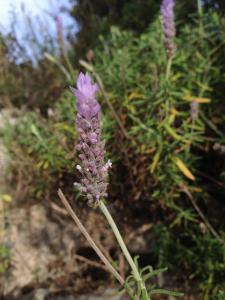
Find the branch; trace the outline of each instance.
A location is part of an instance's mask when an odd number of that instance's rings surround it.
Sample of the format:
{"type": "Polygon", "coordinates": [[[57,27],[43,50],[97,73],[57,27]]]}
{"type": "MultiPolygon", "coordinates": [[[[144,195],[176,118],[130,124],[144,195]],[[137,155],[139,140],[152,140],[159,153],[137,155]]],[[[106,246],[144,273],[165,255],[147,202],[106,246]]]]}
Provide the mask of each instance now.
{"type": "Polygon", "coordinates": [[[189,188],[185,187],[181,190],[187,195],[193,206],[197,212],[204,222],[206,226],[212,234],[219,242],[224,244],[224,242],[219,235],[212,226],[206,218],[205,216],[199,207],[196,203],[192,195],[188,189],[189,188]]]}
{"type": "Polygon", "coordinates": [[[74,211],[70,205],[68,201],[64,195],[61,189],[58,190],[58,195],[66,209],[78,227],[96,253],[105,265],[106,267],[114,276],[120,283],[123,286],[125,283],[124,279],[120,276],[120,274],[116,271],[108,260],[95,243],[94,241],[86,230],[85,228],[74,211]]]}

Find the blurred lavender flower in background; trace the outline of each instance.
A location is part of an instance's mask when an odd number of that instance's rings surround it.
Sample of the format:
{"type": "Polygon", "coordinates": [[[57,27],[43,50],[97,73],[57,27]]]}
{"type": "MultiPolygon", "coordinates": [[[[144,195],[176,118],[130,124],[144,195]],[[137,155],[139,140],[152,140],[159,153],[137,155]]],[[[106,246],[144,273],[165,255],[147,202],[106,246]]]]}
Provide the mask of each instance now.
{"type": "Polygon", "coordinates": [[[100,106],[96,99],[96,94],[98,90],[97,84],[92,84],[92,78],[87,74],[80,73],[80,74],[77,80],[77,88],[72,88],[72,90],[77,99],[77,116],[76,121],[77,131],[79,135],[79,141],[76,147],[76,149],[80,152],[79,157],[81,161],[81,165],[77,165],[76,167],[79,171],[81,175],[81,179],[80,183],[74,183],[81,193],[86,195],[90,204],[92,204],[100,199],[107,196],[106,192],[108,184],[108,170],[111,166],[110,159],[106,164],[104,160],[105,152],[104,147],[104,143],[101,139],[100,116],[100,106]]]}
{"type": "Polygon", "coordinates": [[[213,150],[219,153],[220,154],[225,154],[225,145],[222,145],[218,143],[215,143],[213,146],[213,150]]]}
{"type": "Polygon", "coordinates": [[[197,120],[199,113],[199,103],[195,101],[192,101],[190,104],[190,113],[192,121],[193,121],[197,120]]]}
{"type": "Polygon", "coordinates": [[[162,18],[164,38],[164,42],[168,59],[170,59],[174,56],[175,52],[175,46],[174,41],[175,33],[174,14],[174,0],[163,0],[161,7],[162,18]]]}

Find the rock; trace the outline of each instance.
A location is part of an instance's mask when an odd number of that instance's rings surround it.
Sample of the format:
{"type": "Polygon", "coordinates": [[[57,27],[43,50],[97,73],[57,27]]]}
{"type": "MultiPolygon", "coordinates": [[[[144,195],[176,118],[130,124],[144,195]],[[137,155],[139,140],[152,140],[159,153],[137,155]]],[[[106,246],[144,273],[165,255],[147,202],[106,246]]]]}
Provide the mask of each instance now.
{"type": "Polygon", "coordinates": [[[127,244],[129,249],[131,253],[148,254],[152,248],[155,238],[152,232],[151,231],[151,225],[149,224],[145,224],[135,230],[132,228],[130,228],[130,234],[128,234],[127,239],[127,244]]]}
{"type": "MultiPolygon", "coordinates": [[[[10,247],[11,267],[4,276],[8,279],[3,284],[4,296],[13,292],[18,293],[23,288],[36,282],[43,282],[49,278],[57,277],[62,275],[63,271],[61,268],[57,268],[57,262],[60,258],[63,261],[70,260],[71,256],[71,249],[76,247],[76,242],[80,237],[80,231],[75,227],[68,226],[64,228],[58,223],[51,221],[47,216],[44,206],[38,205],[32,205],[29,209],[21,208],[14,208],[7,212],[8,227],[1,242],[10,247]],[[55,263],[56,267],[54,268],[55,263]]],[[[72,265],[74,271],[76,271],[76,265],[72,265]]]]}
{"type": "Polygon", "coordinates": [[[45,299],[48,294],[48,293],[47,289],[39,289],[35,290],[35,292],[33,298],[36,300],[45,300],[45,299]]]}
{"type": "MultiPolygon", "coordinates": [[[[98,294],[91,293],[93,294],[89,294],[78,296],[71,296],[73,295],[65,296],[55,296],[52,298],[48,298],[48,300],[104,300],[108,299],[113,300],[121,300],[125,299],[123,296],[119,295],[118,290],[112,289],[108,288],[110,289],[106,289],[103,293],[99,292],[98,294]]],[[[37,300],[39,300],[38,298],[37,300]]]]}
{"type": "Polygon", "coordinates": [[[7,124],[13,125],[16,124],[17,118],[17,117],[20,113],[19,114],[19,110],[13,109],[2,109],[4,110],[0,110],[0,132],[4,129],[7,124]]]}
{"type": "MultiPolygon", "coordinates": [[[[5,217],[7,225],[4,229],[4,234],[0,238],[0,243],[8,247],[10,252],[10,266],[0,281],[5,298],[22,300],[47,299],[51,299],[51,295],[57,291],[61,294],[69,285],[71,290],[75,293],[83,292],[83,288],[90,282],[90,274],[87,272],[84,278],[82,272],[89,270],[92,274],[96,271],[91,263],[92,260],[96,260],[96,256],[88,243],[81,234],[80,231],[63,209],[54,204],[51,207],[57,206],[62,215],[58,214],[55,207],[52,211],[49,205],[40,204],[30,205],[26,204],[25,207],[16,207],[17,203],[13,200],[12,204],[5,213],[5,217]],[[79,259],[81,256],[90,260],[90,265],[79,259]],[[43,287],[48,290],[47,297],[42,289],[43,287]],[[37,290],[37,295],[35,299],[34,296],[37,290]]],[[[105,248],[106,252],[114,246],[114,238],[109,227],[102,216],[90,210],[79,212],[83,219],[84,225],[94,240],[105,248]]],[[[81,296],[81,300],[88,299],[92,300],[97,299],[101,299],[99,295],[81,296]]],[[[112,300],[120,299],[117,295],[113,295],[112,300]]],[[[54,300],[61,299],[58,295],[54,295],[54,300]]],[[[63,300],[67,299],[63,295],[63,300]]],[[[68,300],[73,300],[71,296],[68,300]]],[[[76,300],[80,298],[75,297],[76,300]]]]}
{"type": "Polygon", "coordinates": [[[113,289],[106,289],[104,292],[96,294],[93,293],[79,296],[75,295],[68,295],[64,294],[60,295],[50,295],[49,291],[46,289],[38,289],[26,295],[19,295],[18,297],[11,299],[13,298],[5,298],[5,300],[108,300],[106,299],[113,300],[128,300],[128,298],[124,298],[124,296],[119,295],[117,290],[113,289]]]}
{"type": "Polygon", "coordinates": [[[5,182],[6,172],[9,166],[10,162],[10,158],[6,148],[2,143],[1,141],[0,144],[0,183],[2,187],[5,182]]]}

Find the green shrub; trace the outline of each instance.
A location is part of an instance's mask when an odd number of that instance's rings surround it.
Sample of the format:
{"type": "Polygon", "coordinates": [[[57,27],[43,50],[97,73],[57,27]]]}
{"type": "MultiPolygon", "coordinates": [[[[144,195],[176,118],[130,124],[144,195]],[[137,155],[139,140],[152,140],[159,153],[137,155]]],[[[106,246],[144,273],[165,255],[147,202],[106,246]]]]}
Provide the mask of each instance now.
{"type": "Polygon", "coordinates": [[[0,275],[4,275],[4,274],[7,270],[10,264],[10,250],[8,246],[4,245],[0,245],[0,275]]]}
{"type": "Polygon", "coordinates": [[[8,147],[12,157],[13,181],[20,181],[21,189],[26,193],[22,193],[21,197],[30,197],[40,199],[44,196],[51,194],[53,187],[55,188],[56,182],[60,182],[65,174],[73,174],[73,162],[74,152],[73,148],[74,142],[73,109],[72,96],[66,93],[60,103],[57,103],[55,111],[49,111],[49,118],[45,119],[38,113],[28,112],[17,119],[16,126],[8,125],[4,131],[4,142],[8,147]],[[67,121],[64,120],[68,117],[67,121]]]}
{"type": "MultiPolygon", "coordinates": [[[[224,170],[224,158],[213,150],[214,143],[224,144],[225,138],[224,131],[225,107],[223,102],[224,88],[224,33],[223,20],[214,12],[180,29],[176,39],[177,48],[171,71],[166,78],[167,64],[162,38],[161,23],[157,19],[140,37],[112,26],[109,36],[100,37],[99,46],[95,50],[94,69],[102,80],[106,92],[99,96],[103,109],[103,125],[108,155],[113,160],[113,166],[110,183],[110,200],[126,214],[139,218],[143,223],[150,222],[157,224],[154,228],[157,241],[152,250],[156,257],[157,265],[169,265],[174,273],[180,274],[178,266],[185,269],[188,278],[197,281],[196,286],[202,289],[205,299],[223,298],[224,280],[224,239],[222,235],[225,226],[221,221],[224,216],[224,206],[223,201],[225,194],[222,174],[224,170]],[[190,112],[190,104],[194,102],[204,102],[199,104],[196,119],[190,112]],[[208,164],[212,158],[217,162],[208,164]]],[[[4,133],[4,140],[15,159],[13,169],[14,175],[17,179],[19,174],[28,194],[34,198],[39,199],[56,191],[57,186],[66,184],[68,192],[72,194],[72,183],[75,179],[74,162],[74,141],[77,137],[74,133],[74,98],[69,92],[65,92],[57,103],[53,106],[48,118],[43,118],[39,113],[27,113],[20,119],[15,127],[7,127],[4,133]]]]}

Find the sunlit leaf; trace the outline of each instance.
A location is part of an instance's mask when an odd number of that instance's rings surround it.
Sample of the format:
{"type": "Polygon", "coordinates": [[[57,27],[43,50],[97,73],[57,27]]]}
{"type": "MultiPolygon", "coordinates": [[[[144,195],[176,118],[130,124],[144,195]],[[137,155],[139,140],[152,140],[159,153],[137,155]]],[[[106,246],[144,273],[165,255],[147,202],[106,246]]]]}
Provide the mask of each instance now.
{"type": "Polygon", "coordinates": [[[12,196],[8,194],[3,194],[2,197],[1,197],[4,202],[8,202],[8,203],[12,201],[12,196]]]}
{"type": "Polygon", "coordinates": [[[174,157],[173,159],[176,165],[185,176],[189,179],[193,181],[195,180],[195,177],[194,176],[188,168],[184,163],[182,160],[177,157],[174,157]]]}

